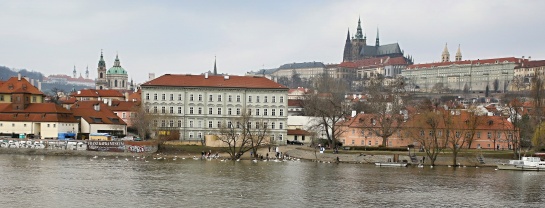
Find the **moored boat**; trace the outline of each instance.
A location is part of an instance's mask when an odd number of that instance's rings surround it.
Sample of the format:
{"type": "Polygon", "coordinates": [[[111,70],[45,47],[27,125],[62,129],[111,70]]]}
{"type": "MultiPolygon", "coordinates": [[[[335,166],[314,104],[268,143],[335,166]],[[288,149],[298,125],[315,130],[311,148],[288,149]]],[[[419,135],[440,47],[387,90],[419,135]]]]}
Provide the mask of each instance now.
{"type": "Polygon", "coordinates": [[[375,165],[377,166],[394,167],[405,167],[409,164],[408,163],[404,163],[388,162],[376,162],[375,165]]]}
{"type": "Polygon", "coordinates": [[[497,165],[497,169],[500,170],[512,170],[533,171],[545,171],[545,161],[540,161],[542,160],[538,157],[522,157],[522,159],[518,160],[510,160],[509,163],[501,163],[497,165]]]}

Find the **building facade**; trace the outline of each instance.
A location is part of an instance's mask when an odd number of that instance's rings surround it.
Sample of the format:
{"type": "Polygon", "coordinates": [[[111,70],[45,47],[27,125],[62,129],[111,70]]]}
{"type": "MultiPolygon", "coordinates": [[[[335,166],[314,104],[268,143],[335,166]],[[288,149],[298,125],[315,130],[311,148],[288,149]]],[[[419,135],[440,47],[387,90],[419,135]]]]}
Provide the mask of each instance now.
{"type": "Polygon", "coordinates": [[[294,73],[298,74],[301,79],[311,80],[313,78],[326,72],[326,66],[321,62],[305,62],[301,63],[295,63],[285,64],[279,67],[276,71],[272,73],[272,77],[286,77],[290,78],[292,77],[294,73]]]}
{"type": "Polygon", "coordinates": [[[180,140],[203,140],[205,135],[218,135],[222,125],[226,125],[227,122],[240,118],[244,111],[251,115],[251,120],[266,123],[274,143],[284,144],[287,136],[287,124],[288,88],[263,77],[238,76],[191,75],[180,75],[166,74],[141,85],[142,95],[142,105],[148,113],[158,115],[157,119],[153,119],[153,125],[158,129],[166,128],[180,132],[180,140]]]}
{"type": "MultiPolygon", "coordinates": [[[[470,91],[485,91],[488,85],[490,92],[497,88],[497,91],[506,91],[514,76],[515,69],[519,67],[523,59],[511,57],[505,58],[482,59],[472,60],[465,60],[450,62],[450,61],[434,63],[430,63],[409,65],[406,70],[402,70],[402,76],[407,80],[407,84],[421,91],[428,92],[437,84],[442,83],[447,89],[462,91],[466,89],[470,91]]],[[[445,58],[443,60],[450,60],[445,58]]]]}

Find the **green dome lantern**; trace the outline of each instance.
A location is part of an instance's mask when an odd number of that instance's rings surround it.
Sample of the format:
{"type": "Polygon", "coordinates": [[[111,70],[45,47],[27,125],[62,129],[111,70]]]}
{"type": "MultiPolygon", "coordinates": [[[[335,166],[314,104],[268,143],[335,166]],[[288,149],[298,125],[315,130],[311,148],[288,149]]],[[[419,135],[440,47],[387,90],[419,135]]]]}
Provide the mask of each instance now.
{"type": "Polygon", "coordinates": [[[116,57],[113,67],[110,68],[107,72],[107,74],[127,74],[126,70],[124,69],[120,66],[120,62],[117,54],[116,57]]]}

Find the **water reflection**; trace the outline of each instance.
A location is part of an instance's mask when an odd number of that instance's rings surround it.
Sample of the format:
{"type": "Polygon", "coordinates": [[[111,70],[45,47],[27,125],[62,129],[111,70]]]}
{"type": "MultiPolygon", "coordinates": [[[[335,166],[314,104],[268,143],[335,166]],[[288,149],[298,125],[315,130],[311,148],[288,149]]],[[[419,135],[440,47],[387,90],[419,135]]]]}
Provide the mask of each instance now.
{"type": "Polygon", "coordinates": [[[543,195],[544,172],[531,172],[497,171],[492,168],[468,168],[429,167],[389,168],[355,164],[331,164],[304,162],[261,162],[254,163],[250,161],[228,162],[185,159],[159,161],[151,159],[145,160],[130,158],[100,158],[9,155],[0,155],[0,204],[12,207],[139,207],[143,206],[162,207],[182,206],[187,207],[203,206],[224,207],[304,207],[348,206],[375,207],[409,206],[414,207],[442,207],[541,206],[543,195]]]}

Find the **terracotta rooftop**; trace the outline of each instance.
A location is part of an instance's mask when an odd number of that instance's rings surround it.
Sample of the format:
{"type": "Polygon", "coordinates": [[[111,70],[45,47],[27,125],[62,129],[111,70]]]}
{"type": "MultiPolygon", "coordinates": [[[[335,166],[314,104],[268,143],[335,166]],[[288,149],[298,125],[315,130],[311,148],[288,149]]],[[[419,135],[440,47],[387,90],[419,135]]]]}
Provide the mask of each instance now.
{"type": "Polygon", "coordinates": [[[288,135],[310,135],[310,133],[308,131],[300,129],[288,129],[287,132],[288,135]]]}
{"type": "Polygon", "coordinates": [[[108,109],[107,105],[100,101],[79,101],[71,107],[71,111],[73,112],[75,117],[80,117],[86,121],[90,124],[109,124],[126,125],[126,123],[116,115],[114,114],[112,110],[108,109]],[[94,107],[95,105],[99,105],[99,109],[96,111],[94,107]]]}
{"type": "Polygon", "coordinates": [[[124,94],[117,90],[104,90],[86,89],[82,89],[82,90],[75,92],[71,93],[71,96],[78,97],[117,97],[124,98],[124,94]]]}
{"type": "Polygon", "coordinates": [[[0,93],[4,94],[19,93],[26,93],[38,95],[44,95],[44,93],[40,91],[37,87],[34,86],[24,78],[18,79],[18,77],[11,77],[11,78],[4,82],[0,86],[0,93]]]}
{"type": "Polygon", "coordinates": [[[129,98],[128,96],[128,101],[141,101],[141,89],[140,89],[136,92],[130,93],[129,98]]]}
{"type": "Polygon", "coordinates": [[[252,76],[222,76],[208,75],[208,78],[205,78],[205,75],[190,75],[170,74],[166,74],[153,80],[146,82],[140,86],[162,86],[185,87],[202,87],[225,88],[244,88],[269,89],[288,89],[288,88],[264,77],[252,76]]]}
{"type": "Polygon", "coordinates": [[[29,104],[27,108],[23,110],[13,110],[12,103],[0,103],[0,121],[22,121],[45,122],[68,122],[77,123],[77,121],[74,117],[71,111],[65,109],[60,106],[53,103],[33,103],[29,104]]]}

